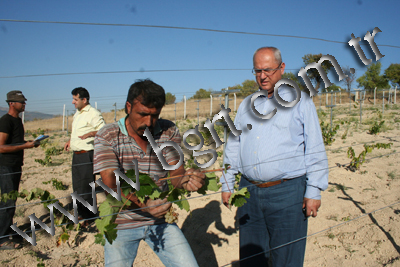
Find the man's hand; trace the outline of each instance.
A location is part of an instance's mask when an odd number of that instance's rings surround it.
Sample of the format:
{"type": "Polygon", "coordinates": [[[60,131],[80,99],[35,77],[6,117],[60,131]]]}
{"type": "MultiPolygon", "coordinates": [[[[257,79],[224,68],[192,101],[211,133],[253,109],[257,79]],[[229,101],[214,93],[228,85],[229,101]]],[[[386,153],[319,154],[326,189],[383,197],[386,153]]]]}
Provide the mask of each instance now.
{"type": "Polygon", "coordinates": [[[227,192],[222,192],[221,195],[223,204],[228,208],[230,208],[229,200],[232,194],[233,193],[227,192]]]}
{"type": "Polygon", "coordinates": [[[26,147],[26,148],[30,148],[37,147],[40,145],[40,142],[32,141],[28,141],[25,143],[26,147]]]}
{"type": "Polygon", "coordinates": [[[195,170],[191,168],[186,171],[181,181],[181,184],[184,189],[188,191],[196,191],[203,187],[205,183],[205,174],[203,173],[199,170],[195,170]]]}
{"type": "Polygon", "coordinates": [[[70,139],[64,146],[64,150],[68,152],[69,152],[70,146],[70,139]]]}
{"type": "Polygon", "coordinates": [[[79,138],[83,140],[86,139],[90,137],[95,137],[95,136],[97,132],[98,131],[94,131],[87,133],[81,136],[78,136],[79,138]]]}
{"type": "Polygon", "coordinates": [[[308,198],[304,198],[303,201],[303,210],[305,207],[306,212],[306,216],[309,217],[309,216],[316,217],[317,215],[318,210],[321,205],[321,200],[310,199],[308,198]]]}
{"type": "Polygon", "coordinates": [[[167,212],[170,208],[172,204],[173,203],[167,202],[167,201],[166,197],[165,199],[161,199],[153,200],[150,199],[146,201],[145,207],[148,207],[143,209],[144,212],[148,212],[149,213],[153,216],[157,218],[162,218],[167,212]]]}

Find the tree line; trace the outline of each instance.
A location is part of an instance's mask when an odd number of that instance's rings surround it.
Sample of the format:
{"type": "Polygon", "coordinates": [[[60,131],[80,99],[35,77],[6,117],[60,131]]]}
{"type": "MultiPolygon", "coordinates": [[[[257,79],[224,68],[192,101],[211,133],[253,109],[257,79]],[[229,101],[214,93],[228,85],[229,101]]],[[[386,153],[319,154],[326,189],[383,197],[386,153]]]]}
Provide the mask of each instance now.
{"type": "MultiPolygon", "coordinates": [[[[348,76],[342,80],[343,88],[335,84],[328,87],[323,86],[323,80],[317,69],[314,68],[307,70],[307,74],[317,91],[321,87],[322,92],[339,91],[343,89],[349,91],[350,91],[355,80],[358,84],[358,88],[364,88],[365,90],[382,89],[388,88],[390,85],[400,87],[400,64],[396,64],[392,63],[381,76],[381,69],[382,67],[380,61],[369,65],[363,75],[356,79],[356,74],[347,66],[341,69],[348,76]]],[[[227,88],[229,90],[234,89],[238,89],[241,91],[235,95],[239,97],[245,97],[259,90],[255,80],[250,80],[248,79],[241,83],[227,88]]],[[[296,82],[301,91],[308,91],[302,78],[291,72],[285,72],[282,76],[282,78],[287,78],[296,82]]],[[[199,99],[210,98],[212,89],[205,90],[207,89],[200,88],[190,99],[199,99]]],[[[308,54],[302,57],[303,61],[306,66],[314,62],[318,62],[323,55],[321,54],[308,54]]],[[[328,74],[334,68],[330,61],[324,60],[321,65],[324,71],[328,74]]],[[[167,104],[174,103],[176,99],[171,93],[167,93],[167,104]]],[[[222,91],[227,89],[223,88],[222,91]]]]}

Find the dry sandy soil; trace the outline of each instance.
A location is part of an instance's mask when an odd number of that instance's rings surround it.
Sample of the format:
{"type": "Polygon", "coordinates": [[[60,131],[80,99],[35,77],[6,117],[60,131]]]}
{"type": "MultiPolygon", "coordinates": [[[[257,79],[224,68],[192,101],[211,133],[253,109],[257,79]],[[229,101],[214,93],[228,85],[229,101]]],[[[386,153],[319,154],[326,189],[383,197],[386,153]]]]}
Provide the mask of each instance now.
{"type": "MultiPolygon", "coordinates": [[[[317,217],[309,220],[309,227],[305,262],[305,266],[400,266],[400,180],[399,158],[400,125],[399,109],[386,110],[384,116],[386,128],[378,135],[372,135],[367,133],[372,123],[378,119],[378,112],[370,110],[363,114],[363,124],[358,124],[359,117],[353,109],[353,114],[346,113],[347,106],[334,113],[334,120],[345,119],[351,122],[345,139],[341,138],[348,126],[342,125],[336,137],[336,141],[330,146],[326,146],[330,169],[328,189],[322,193],[322,205],[317,217]],[[357,155],[362,151],[364,143],[394,143],[391,149],[376,149],[366,155],[368,160],[355,173],[337,165],[348,165],[347,150],[349,146],[353,147],[357,155]]],[[[220,192],[200,197],[194,193],[190,199],[191,215],[183,211],[179,211],[179,224],[190,244],[200,266],[220,266],[227,265],[240,266],[233,261],[238,260],[238,231],[235,219],[236,209],[230,210],[220,205],[220,192]]],[[[37,231],[37,245],[33,246],[28,243],[20,250],[0,251],[0,266],[103,266],[103,246],[94,243],[94,236],[97,232],[93,224],[87,231],[72,231],[70,240],[56,247],[57,236],[62,232],[58,226],[54,237],[42,230],[37,231]]],[[[25,151],[25,162],[20,189],[31,189],[37,187],[51,191],[64,205],[72,201],[68,197],[72,192],[70,164],[72,155],[66,153],[53,157],[53,166],[44,167],[33,160],[37,158],[44,159],[44,149],[38,148],[25,151]],[[56,178],[68,186],[67,191],[57,190],[50,184],[42,183],[56,178]]],[[[37,217],[48,221],[48,214],[42,205],[20,199],[17,203],[18,207],[14,220],[23,231],[30,230],[30,223],[27,216],[34,213],[37,217]]],[[[162,266],[161,262],[144,241],[140,246],[134,266],[162,266]]],[[[68,138],[60,132],[51,132],[51,146],[61,147],[68,138]]],[[[191,124],[195,127],[197,120],[190,122],[179,122],[183,132],[191,124]]],[[[99,203],[104,199],[104,193],[97,195],[99,203]]],[[[42,121],[40,127],[46,129],[46,121],[42,121]]],[[[219,168],[221,159],[212,168],[219,168]]],[[[329,122],[329,114],[323,119],[329,122]]],[[[190,158],[186,152],[185,159],[190,158]]]]}

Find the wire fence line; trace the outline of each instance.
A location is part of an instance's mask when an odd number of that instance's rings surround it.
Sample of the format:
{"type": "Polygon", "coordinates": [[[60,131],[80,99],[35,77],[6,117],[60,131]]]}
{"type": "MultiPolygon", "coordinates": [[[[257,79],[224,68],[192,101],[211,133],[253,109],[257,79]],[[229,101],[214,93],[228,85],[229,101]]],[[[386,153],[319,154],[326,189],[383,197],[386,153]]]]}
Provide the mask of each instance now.
{"type": "MultiPolygon", "coordinates": [[[[400,204],[400,201],[384,206],[367,213],[365,213],[359,216],[344,222],[338,224],[333,226],[331,226],[316,232],[305,236],[295,240],[291,241],[270,249],[261,252],[245,258],[240,260],[236,261],[220,266],[221,267],[229,266],[234,264],[262,254],[267,253],[273,250],[292,244],[301,240],[306,239],[310,237],[315,236],[333,229],[338,228],[346,224],[349,224],[358,220],[364,217],[371,215],[376,212],[381,211],[390,207],[400,204]]],[[[212,195],[221,193],[219,192],[203,195],[190,198],[190,199],[194,199],[212,195]]],[[[105,217],[105,216],[99,216],[88,219],[80,220],[83,221],[93,219],[97,219],[105,217]]],[[[72,223],[63,223],[65,224],[56,225],[54,226],[58,227],[67,225],[72,223]]],[[[32,232],[30,229],[24,232],[27,234],[32,232]]],[[[138,211],[143,208],[130,210],[128,211],[138,211]]],[[[1,237],[0,238],[12,236],[18,234],[14,234],[1,237]]],[[[107,215],[106,216],[112,216],[119,214],[117,213],[113,214],[107,215]]],[[[38,229],[37,231],[45,230],[43,229],[38,229]]],[[[160,205],[155,205],[151,207],[159,206],[160,205]]],[[[250,185],[251,187],[256,185],[250,185]]],[[[177,202],[181,200],[179,200],[173,202],[177,202]]]]}
{"type": "MultiPolygon", "coordinates": [[[[377,158],[391,155],[399,153],[400,152],[393,152],[395,153],[390,153],[383,155],[366,159],[364,160],[371,160],[377,158]]],[[[330,227],[321,231],[322,232],[324,232],[336,227],[338,227],[346,223],[343,223],[336,226],[330,227]]],[[[378,210],[376,210],[367,214],[365,214],[359,217],[360,218],[367,215],[377,211],[380,210],[379,208],[378,210]]],[[[196,197],[188,198],[189,201],[189,199],[200,198],[204,196],[200,196],[196,197]]],[[[315,234],[305,236],[303,239],[314,235],[318,233],[313,233],[315,234]]],[[[339,166],[333,166],[328,168],[329,169],[333,169],[339,166]]],[[[363,145],[365,144],[357,144],[352,146],[358,146],[363,145]]],[[[209,195],[217,194],[220,192],[216,192],[218,193],[206,194],[209,195]]],[[[58,198],[61,199],[62,199],[70,197],[71,196],[67,196],[67,197],[58,198]]],[[[394,203],[390,205],[388,206],[390,206],[398,204],[399,203],[394,203]]],[[[92,219],[101,218],[99,217],[95,217],[92,219]]],[[[345,146],[343,147],[340,148],[349,147],[351,146],[349,146],[345,146]]],[[[299,240],[301,239],[293,241],[292,242],[300,241],[299,240]]],[[[276,248],[272,248],[271,250],[275,249],[279,248],[278,247],[276,248]]],[[[350,220],[352,221],[357,219],[359,218],[354,218],[356,219],[350,220]]],[[[376,140],[374,141],[370,141],[373,142],[377,142],[376,140]]],[[[290,243],[286,244],[283,245],[289,245],[290,243]]],[[[388,140],[386,139],[380,139],[383,140],[388,140]]],[[[386,208],[387,207],[383,207],[382,209],[386,208]]],[[[14,207],[20,207],[18,206],[20,205],[16,206],[14,207]]],[[[63,167],[61,166],[56,166],[59,167],[63,167]]],[[[43,203],[41,202],[36,202],[39,203],[43,203]]],[[[28,205],[29,203],[28,204],[24,204],[24,205],[28,205]]],[[[266,163],[270,162],[268,161],[269,162],[264,162],[266,163]]],[[[268,251],[264,252],[267,253],[268,251]]],[[[28,232],[29,231],[25,232],[28,233],[28,232]]]]}
{"type": "Polygon", "coordinates": [[[326,228],[315,233],[311,234],[305,236],[289,242],[283,244],[267,250],[257,253],[253,255],[240,260],[236,261],[220,266],[221,267],[225,267],[251,258],[259,255],[264,254],[269,252],[280,248],[308,238],[325,232],[339,227],[345,225],[370,215],[379,211],[381,211],[387,208],[400,204],[400,201],[393,203],[377,209],[372,211],[368,213],[365,213],[357,217],[330,227],[326,228]]]}
{"type": "MultiPolygon", "coordinates": [[[[104,23],[86,22],[78,22],[56,21],[29,20],[4,19],[0,19],[0,21],[9,22],[32,23],[57,24],[75,25],[79,25],[104,26],[129,27],[140,27],[151,28],[174,29],[180,30],[203,31],[225,33],[241,34],[250,35],[269,36],[290,38],[305,39],[327,42],[343,44],[348,44],[348,41],[338,41],[319,38],[302,36],[288,35],[249,32],[237,31],[224,30],[204,28],[185,27],[179,26],[152,25],[130,24],[104,23]]],[[[396,48],[400,48],[400,46],[389,45],[383,44],[379,44],[377,45],[382,46],[396,48]]],[[[370,45],[368,44],[362,43],[359,45],[370,45]]]]}
{"type": "MultiPolygon", "coordinates": [[[[64,199],[71,197],[72,196],[65,196],[67,197],[62,197],[60,198],[43,201],[36,202],[13,206],[2,208],[0,210],[5,209],[23,206],[28,205],[34,205],[43,203],[55,200],[59,200],[64,199]]],[[[394,152],[382,155],[369,158],[362,161],[357,161],[359,162],[368,161],[366,160],[371,160],[400,153],[400,151],[398,152],[394,152]]],[[[347,164],[341,164],[333,166],[330,167],[312,171],[310,172],[316,172],[338,168],[347,164]]],[[[215,194],[219,194],[221,192],[217,192],[203,195],[194,197],[187,197],[188,202],[189,200],[203,197],[215,194]]],[[[113,213],[115,214],[111,214],[103,216],[98,216],[83,220],[83,221],[87,220],[91,220],[104,217],[117,215],[119,213],[113,213]]],[[[124,210],[125,212],[130,211],[138,211],[143,209],[145,208],[139,208],[135,209],[129,210],[124,210]]],[[[88,195],[93,193],[82,193],[84,194],[79,194],[79,196],[88,195]]],[[[17,234],[10,234],[12,235],[7,235],[0,238],[16,235],[17,234]]],[[[257,185],[253,184],[246,187],[246,188],[254,186],[256,186],[257,185]]],[[[100,193],[104,192],[104,190],[102,191],[96,191],[96,193],[100,193]]],[[[183,200],[178,200],[171,203],[180,202],[183,200]]],[[[156,207],[160,205],[153,205],[155,206],[150,206],[152,207],[156,207]]],[[[30,231],[25,232],[29,234],[30,231]]],[[[175,179],[180,179],[178,178],[172,178],[175,179]]],[[[169,180],[171,179],[167,179],[165,180],[169,180]]],[[[112,188],[115,189],[117,188],[112,188]]]]}
{"type": "MultiPolygon", "coordinates": [[[[398,108],[397,92],[397,88],[363,90],[359,89],[354,89],[350,91],[337,91],[320,93],[312,97],[315,107],[319,110],[330,108],[326,106],[334,105],[332,111],[342,108],[348,108],[350,115],[355,112],[363,114],[366,108],[375,108],[384,112],[391,108],[398,108]]],[[[186,99],[186,95],[178,102],[164,106],[159,117],[170,120],[175,122],[184,120],[195,119],[199,122],[209,118],[221,111],[221,105],[225,106],[224,97],[222,96],[212,96],[208,98],[196,99],[186,99]]],[[[61,104],[59,110],[63,115],[54,117],[46,120],[46,130],[70,130],[72,126],[72,122],[75,109],[69,107],[61,104]]],[[[109,104],[108,109],[106,103],[96,101],[91,105],[95,107],[102,106],[101,112],[106,122],[110,123],[126,116],[124,108],[125,104],[124,100],[119,100],[109,104]]],[[[244,98],[235,94],[229,94],[228,107],[224,108],[230,108],[232,115],[237,110],[244,98]]],[[[41,120],[34,120],[25,123],[25,129],[34,130],[41,127],[41,120]]]]}
{"type": "MultiPolygon", "coordinates": [[[[3,174],[1,175],[5,175],[16,174],[21,173],[28,174],[43,170],[50,168],[50,167],[54,169],[57,168],[63,168],[67,167],[71,168],[74,166],[81,166],[91,164],[93,163],[80,163],[71,165],[73,164],[55,166],[37,167],[33,170],[26,170],[19,172],[15,172],[3,174]]],[[[387,137],[382,139],[374,140],[369,142],[365,142],[358,144],[344,146],[334,149],[335,150],[340,150],[344,148],[362,146],[366,144],[375,143],[382,141],[388,141],[387,137]]],[[[281,160],[284,160],[288,158],[278,158],[280,159],[276,159],[264,161],[256,164],[247,166],[247,165],[241,166],[244,167],[250,167],[255,166],[258,164],[264,164],[281,160]]],[[[309,155],[321,153],[326,151],[328,152],[334,150],[332,149],[323,149],[325,150],[318,151],[311,153],[289,157],[291,158],[302,157],[306,155],[309,155]]],[[[397,142],[399,141],[391,140],[397,142]]]]}
{"type": "MultiPolygon", "coordinates": [[[[256,256],[262,253],[267,253],[278,248],[289,245],[293,243],[310,237],[315,236],[328,231],[356,221],[364,217],[374,213],[385,209],[391,207],[400,203],[400,201],[393,203],[379,208],[367,213],[365,213],[357,217],[339,224],[325,228],[315,233],[310,234],[303,237],[281,245],[251,256],[247,258],[249,258],[256,256]]],[[[220,194],[220,192],[217,192],[204,195],[190,197],[186,200],[191,200],[213,195],[220,194]]],[[[370,160],[382,157],[400,153],[400,152],[394,152],[366,159],[364,160],[370,160]]],[[[119,214],[117,213],[113,214],[102,216],[98,216],[91,218],[85,220],[88,220],[102,218],[108,216],[113,216],[119,214]]],[[[221,266],[228,266],[247,259],[246,258],[223,265],[221,266]]],[[[138,209],[128,210],[131,211],[138,211],[143,209],[138,207],[138,209]]],[[[66,223],[64,224],[56,225],[57,227],[66,225],[72,223],[66,223]]],[[[338,166],[332,166],[327,169],[333,169],[338,166]]],[[[16,235],[18,234],[13,234],[2,237],[7,237],[16,235]]],[[[29,230],[24,232],[27,234],[33,231],[29,230]]],[[[39,231],[45,230],[41,228],[37,230],[39,231]]],[[[178,200],[173,202],[178,202],[182,200],[178,200]]],[[[79,222],[85,221],[84,219],[79,222]]],[[[251,187],[256,185],[250,185],[251,187]]]]}

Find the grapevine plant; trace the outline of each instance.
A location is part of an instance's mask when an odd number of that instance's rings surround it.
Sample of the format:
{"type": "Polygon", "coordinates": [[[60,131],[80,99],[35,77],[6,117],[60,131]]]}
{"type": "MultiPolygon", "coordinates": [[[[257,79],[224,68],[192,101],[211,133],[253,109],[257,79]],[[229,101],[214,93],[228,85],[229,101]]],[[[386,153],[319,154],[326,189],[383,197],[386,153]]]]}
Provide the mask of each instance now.
{"type": "MultiPolygon", "coordinates": [[[[45,208],[48,208],[48,205],[58,202],[55,198],[49,191],[39,188],[35,188],[30,191],[25,189],[20,192],[14,190],[8,193],[1,194],[1,201],[6,202],[9,200],[16,200],[17,198],[24,199],[28,202],[29,201],[36,199],[40,200],[45,208]]],[[[80,227],[79,223],[75,228],[73,223],[72,225],[68,218],[62,213],[57,209],[53,209],[54,215],[54,221],[55,225],[61,225],[62,233],[58,237],[56,243],[57,247],[61,245],[62,241],[64,243],[69,239],[70,235],[70,231],[73,230],[79,231],[80,227]]],[[[63,207],[62,202],[57,204],[63,207]]]]}
{"type": "MultiPolygon", "coordinates": [[[[105,245],[105,237],[110,244],[117,238],[117,224],[115,223],[118,213],[126,209],[131,205],[131,201],[121,196],[121,201],[119,201],[109,194],[104,202],[99,206],[100,218],[95,221],[97,227],[100,233],[95,236],[95,242],[99,244],[105,245]]],[[[154,200],[167,198],[168,201],[176,205],[183,210],[190,211],[190,206],[186,196],[192,192],[174,187],[168,179],[169,189],[166,191],[161,191],[152,178],[146,174],[140,173],[139,176],[140,190],[134,192],[140,203],[144,203],[147,198],[154,200]]],[[[216,176],[214,172],[205,173],[206,176],[205,185],[197,191],[200,194],[205,195],[207,191],[218,191],[219,187],[216,176]]],[[[230,201],[229,203],[238,207],[246,203],[245,197],[249,199],[249,194],[245,188],[232,194],[230,201]]],[[[174,208],[172,206],[165,216],[167,224],[177,222],[177,218],[178,214],[174,212],[174,208]]],[[[127,183],[124,180],[121,184],[121,191],[126,196],[130,194],[133,188],[127,183]]],[[[136,182],[135,170],[128,170],[125,175],[134,182],[136,182]]]]}
{"type": "Polygon", "coordinates": [[[348,149],[347,154],[351,161],[347,169],[352,171],[354,172],[357,170],[359,170],[365,159],[365,157],[367,153],[371,153],[374,148],[381,149],[390,149],[392,144],[394,143],[386,143],[388,144],[382,143],[379,143],[371,145],[364,144],[364,150],[360,153],[358,157],[355,156],[354,148],[350,147],[348,149]]]}

